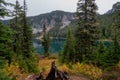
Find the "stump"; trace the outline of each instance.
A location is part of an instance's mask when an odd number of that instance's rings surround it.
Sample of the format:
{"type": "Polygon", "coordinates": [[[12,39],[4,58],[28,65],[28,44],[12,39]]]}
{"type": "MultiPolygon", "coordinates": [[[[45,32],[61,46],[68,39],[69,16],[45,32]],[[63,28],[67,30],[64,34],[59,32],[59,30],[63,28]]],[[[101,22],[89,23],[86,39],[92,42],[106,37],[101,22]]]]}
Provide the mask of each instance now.
{"type": "Polygon", "coordinates": [[[57,69],[56,64],[55,66],[55,61],[53,62],[52,63],[51,69],[46,79],[47,80],[69,80],[68,73],[67,72],[63,72],[57,69]]]}
{"type": "Polygon", "coordinates": [[[43,75],[41,73],[38,77],[38,78],[35,79],[37,80],[69,80],[69,78],[68,73],[64,71],[64,72],[61,71],[57,69],[56,64],[55,66],[55,62],[56,61],[52,62],[51,69],[47,77],[45,78],[47,79],[43,79],[43,75]]]}

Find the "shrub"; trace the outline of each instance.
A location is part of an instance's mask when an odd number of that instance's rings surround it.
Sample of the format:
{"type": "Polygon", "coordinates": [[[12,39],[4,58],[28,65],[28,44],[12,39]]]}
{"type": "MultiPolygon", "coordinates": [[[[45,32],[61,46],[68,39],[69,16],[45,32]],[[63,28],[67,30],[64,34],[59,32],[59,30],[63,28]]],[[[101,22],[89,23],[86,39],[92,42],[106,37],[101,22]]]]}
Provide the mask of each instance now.
{"type": "Polygon", "coordinates": [[[11,80],[6,73],[1,70],[0,71],[0,80],[11,80]]]}
{"type": "Polygon", "coordinates": [[[34,54],[32,57],[26,59],[22,56],[19,56],[17,60],[17,62],[19,65],[19,66],[24,72],[29,73],[37,73],[38,72],[37,61],[39,61],[35,58],[34,54]]]}
{"type": "Polygon", "coordinates": [[[92,80],[96,80],[100,78],[102,74],[102,70],[97,67],[96,67],[91,64],[87,65],[89,64],[77,63],[74,65],[74,68],[75,72],[84,74],[85,75],[89,76],[92,80]]]}
{"type": "Polygon", "coordinates": [[[83,74],[89,77],[93,80],[99,80],[102,75],[102,70],[97,67],[96,67],[91,64],[75,63],[77,64],[69,65],[71,66],[64,64],[58,68],[61,69],[59,70],[65,71],[71,74],[77,74],[75,75],[83,74]]]}
{"type": "Polygon", "coordinates": [[[58,68],[62,71],[65,71],[70,74],[73,74],[74,72],[74,70],[69,68],[71,67],[68,66],[68,65],[64,64],[58,68]]]}
{"type": "Polygon", "coordinates": [[[24,71],[20,69],[18,64],[17,63],[13,64],[13,63],[9,65],[7,65],[3,68],[3,72],[8,76],[9,76],[10,79],[21,80],[23,79],[28,75],[24,72],[22,72],[24,71]],[[21,79],[21,78],[22,78],[22,79],[21,79]]]}

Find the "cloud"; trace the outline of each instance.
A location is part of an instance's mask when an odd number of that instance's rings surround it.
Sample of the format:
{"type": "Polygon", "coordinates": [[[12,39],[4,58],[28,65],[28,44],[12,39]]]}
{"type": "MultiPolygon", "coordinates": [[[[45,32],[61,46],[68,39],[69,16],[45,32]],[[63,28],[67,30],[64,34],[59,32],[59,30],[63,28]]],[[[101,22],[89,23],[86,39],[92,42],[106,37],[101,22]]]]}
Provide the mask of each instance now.
{"type": "MultiPolygon", "coordinates": [[[[76,10],[78,0],[26,0],[28,5],[28,14],[29,16],[36,15],[43,13],[50,12],[56,10],[62,10],[66,11],[75,12],[76,10]]],[[[102,14],[111,9],[113,4],[119,1],[120,3],[120,0],[96,0],[96,2],[99,8],[98,12],[102,14]]],[[[6,0],[10,2],[15,3],[16,0],[6,0]]],[[[19,1],[22,5],[23,0],[20,0],[19,1]]]]}

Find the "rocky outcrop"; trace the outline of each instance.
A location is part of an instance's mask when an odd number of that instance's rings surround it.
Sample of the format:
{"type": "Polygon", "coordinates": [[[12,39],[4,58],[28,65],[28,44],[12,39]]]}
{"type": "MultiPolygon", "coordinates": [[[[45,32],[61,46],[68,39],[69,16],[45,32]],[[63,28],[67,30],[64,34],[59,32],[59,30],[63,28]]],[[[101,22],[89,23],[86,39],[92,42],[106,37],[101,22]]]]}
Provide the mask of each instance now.
{"type": "Polygon", "coordinates": [[[120,12],[120,2],[118,2],[114,4],[111,10],[110,10],[105,14],[111,14],[115,12],[117,10],[119,10],[120,12]]]}
{"type": "Polygon", "coordinates": [[[44,22],[45,22],[47,27],[51,28],[52,26],[52,28],[55,27],[60,27],[62,29],[71,23],[75,18],[74,19],[75,15],[76,14],[68,12],[60,11],[56,10],[58,11],[53,11],[49,13],[43,14],[36,16],[31,17],[27,18],[30,20],[30,23],[33,27],[33,34],[35,34],[42,31],[43,25],[42,27],[43,23],[44,22]]]}

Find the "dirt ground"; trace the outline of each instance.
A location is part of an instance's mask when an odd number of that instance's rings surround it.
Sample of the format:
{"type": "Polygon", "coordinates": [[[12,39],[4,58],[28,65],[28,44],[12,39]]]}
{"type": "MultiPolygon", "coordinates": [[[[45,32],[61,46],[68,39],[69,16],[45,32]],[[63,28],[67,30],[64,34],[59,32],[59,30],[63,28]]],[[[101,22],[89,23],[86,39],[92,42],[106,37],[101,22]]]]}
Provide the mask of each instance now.
{"type": "MultiPolygon", "coordinates": [[[[71,77],[70,75],[70,80],[91,80],[83,76],[78,76],[72,75],[71,77]]],[[[32,75],[28,76],[25,80],[36,80],[36,77],[38,76],[32,75]]]]}
{"type": "Polygon", "coordinates": [[[87,78],[82,76],[70,76],[70,80],[91,80],[87,78]]]}

